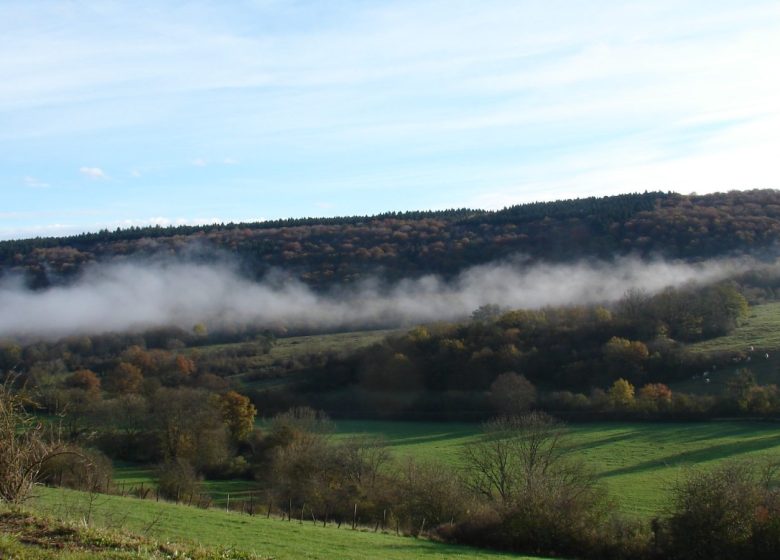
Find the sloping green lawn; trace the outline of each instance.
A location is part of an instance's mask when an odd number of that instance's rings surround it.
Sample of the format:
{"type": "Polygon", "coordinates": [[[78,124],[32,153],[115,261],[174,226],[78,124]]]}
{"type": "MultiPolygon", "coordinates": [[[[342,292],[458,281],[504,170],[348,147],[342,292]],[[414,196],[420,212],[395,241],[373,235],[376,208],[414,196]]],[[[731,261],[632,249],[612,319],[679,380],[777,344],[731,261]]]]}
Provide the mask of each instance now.
{"type": "Polygon", "coordinates": [[[229,547],[271,557],[277,560],[352,560],[383,559],[387,560],[438,559],[511,559],[520,560],[532,557],[499,553],[443,544],[421,539],[350,529],[344,525],[340,530],[332,525],[325,527],[308,522],[288,521],[211,509],[206,510],[174,504],[114,496],[94,495],[91,503],[89,494],[60,489],[41,488],[33,505],[38,510],[56,517],[74,520],[89,519],[91,523],[116,529],[124,529],[159,539],[171,539],[184,543],[190,542],[213,547],[229,547]]]}

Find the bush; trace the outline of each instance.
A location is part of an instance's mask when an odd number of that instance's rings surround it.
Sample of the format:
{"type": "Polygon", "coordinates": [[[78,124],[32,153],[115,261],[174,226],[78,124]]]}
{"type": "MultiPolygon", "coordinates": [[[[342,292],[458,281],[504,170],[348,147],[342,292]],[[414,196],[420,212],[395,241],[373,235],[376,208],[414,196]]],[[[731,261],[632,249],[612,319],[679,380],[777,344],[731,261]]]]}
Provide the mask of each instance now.
{"type": "Polygon", "coordinates": [[[49,433],[41,422],[26,410],[24,406],[35,405],[12,390],[13,377],[9,377],[5,383],[0,384],[0,502],[20,503],[28,498],[33,487],[41,478],[41,472],[46,462],[59,455],[66,452],[66,447],[49,433]]]}
{"type": "Polygon", "coordinates": [[[717,560],[735,558],[777,558],[780,550],[780,496],[775,488],[776,484],[774,469],[769,467],[762,469],[753,463],[741,462],[731,462],[708,472],[692,471],[674,490],[673,512],[662,529],[662,547],[666,556],[682,560],[695,559],[717,560]]]}
{"type": "Polygon", "coordinates": [[[175,459],[164,463],[159,467],[158,474],[158,487],[160,495],[168,499],[177,501],[198,499],[202,492],[202,484],[193,466],[186,461],[181,459],[175,459]]]}
{"type": "Polygon", "coordinates": [[[502,418],[485,424],[483,438],[464,448],[464,460],[467,478],[472,489],[483,498],[484,508],[492,508],[493,512],[482,511],[477,521],[467,521],[463,528],[452,532],[460,539],[477,538],[476,542],[462,540],[467,544],[481,544],[487,541],[490,546],[522,552],[549,554],[580,554],[604,540],[600,533],[608,520],[611,507],[605,493],[588,471],[565,456],[564,428],[561,423],[542,413],[535,412],[521,417],[502,418]]]}
{"type": "Polygon", "coordinates": [[[68,452],[54,457],[45,463],[41,473],[42,481],[49,484],[84,491],[106,493],[110,491],[113,480],[113,468],[110,459],[98,451],[80,449],[72,446],[68,452]]]}

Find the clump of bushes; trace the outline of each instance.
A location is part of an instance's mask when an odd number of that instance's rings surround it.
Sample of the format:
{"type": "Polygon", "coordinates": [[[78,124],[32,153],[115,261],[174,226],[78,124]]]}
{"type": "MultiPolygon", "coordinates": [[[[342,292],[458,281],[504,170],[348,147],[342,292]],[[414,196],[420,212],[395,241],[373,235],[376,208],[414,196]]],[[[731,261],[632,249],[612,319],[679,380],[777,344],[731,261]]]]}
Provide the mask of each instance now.
{"type": "Polygon", "coordinates": [[[693,470],[674,488],[672,514],[659,525],[658,538],[660,550],[669,558],[684,560],[692,559],[723,560],[734,558],[764,560],[780,558],[780,494],[777,464],[745,462],[730,462],[708,471],[693,470]]]}

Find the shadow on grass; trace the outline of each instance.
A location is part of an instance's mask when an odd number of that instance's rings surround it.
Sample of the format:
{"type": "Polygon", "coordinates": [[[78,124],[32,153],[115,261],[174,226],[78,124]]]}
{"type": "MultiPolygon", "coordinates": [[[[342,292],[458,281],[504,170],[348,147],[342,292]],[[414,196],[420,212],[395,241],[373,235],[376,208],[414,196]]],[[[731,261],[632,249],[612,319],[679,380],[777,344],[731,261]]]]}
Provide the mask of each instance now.
{"type": "Polygon", "coordinates": [[[601,473],[601,478],[629,474],[633,474],[665,467],[689,463],[697,463],[725,459],[738,455],[760,451],[780,446],[780,434],[751,440],[717,445],[698,450],[686,451],[661,458],[643,462],[630,466],[611,470],[601,473]]]}
{"type": "Polygon", "coordinates": [[[436,434],[415,436],[403,437],[398,437],[386,438],[385,443],[390,447],[433,443],[451,441],[460,441],[470,437],[463,434],[457,433],[444,433],[440,434],[436,434]]]}
{"type": "Polygon", "coordinates": [[[568,451],[574,452],[597,448],[633,440],[637,440],[638,431],[632,431],[599,438],[594,440],[584,441],[577,441],[577,434],[572,434],[572,435],[566,444],[568,451]]]}

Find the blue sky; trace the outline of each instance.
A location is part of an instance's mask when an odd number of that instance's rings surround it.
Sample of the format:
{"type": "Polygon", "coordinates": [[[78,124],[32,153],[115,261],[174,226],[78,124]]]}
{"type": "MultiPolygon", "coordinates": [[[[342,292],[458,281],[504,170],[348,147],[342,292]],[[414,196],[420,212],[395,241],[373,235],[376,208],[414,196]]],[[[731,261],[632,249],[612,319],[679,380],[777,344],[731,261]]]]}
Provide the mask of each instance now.
{"type": "Polygon", "coordinates": [[[97,2],[0,1],[0,238],[71,233],[108,227],[375,213],[390,210],[465,207],[497,208],[522,202],[656,189],[703,193],[728,189],[780,187],[780,7],[779,1],[491,1],[373,1],[97,2]]]}

